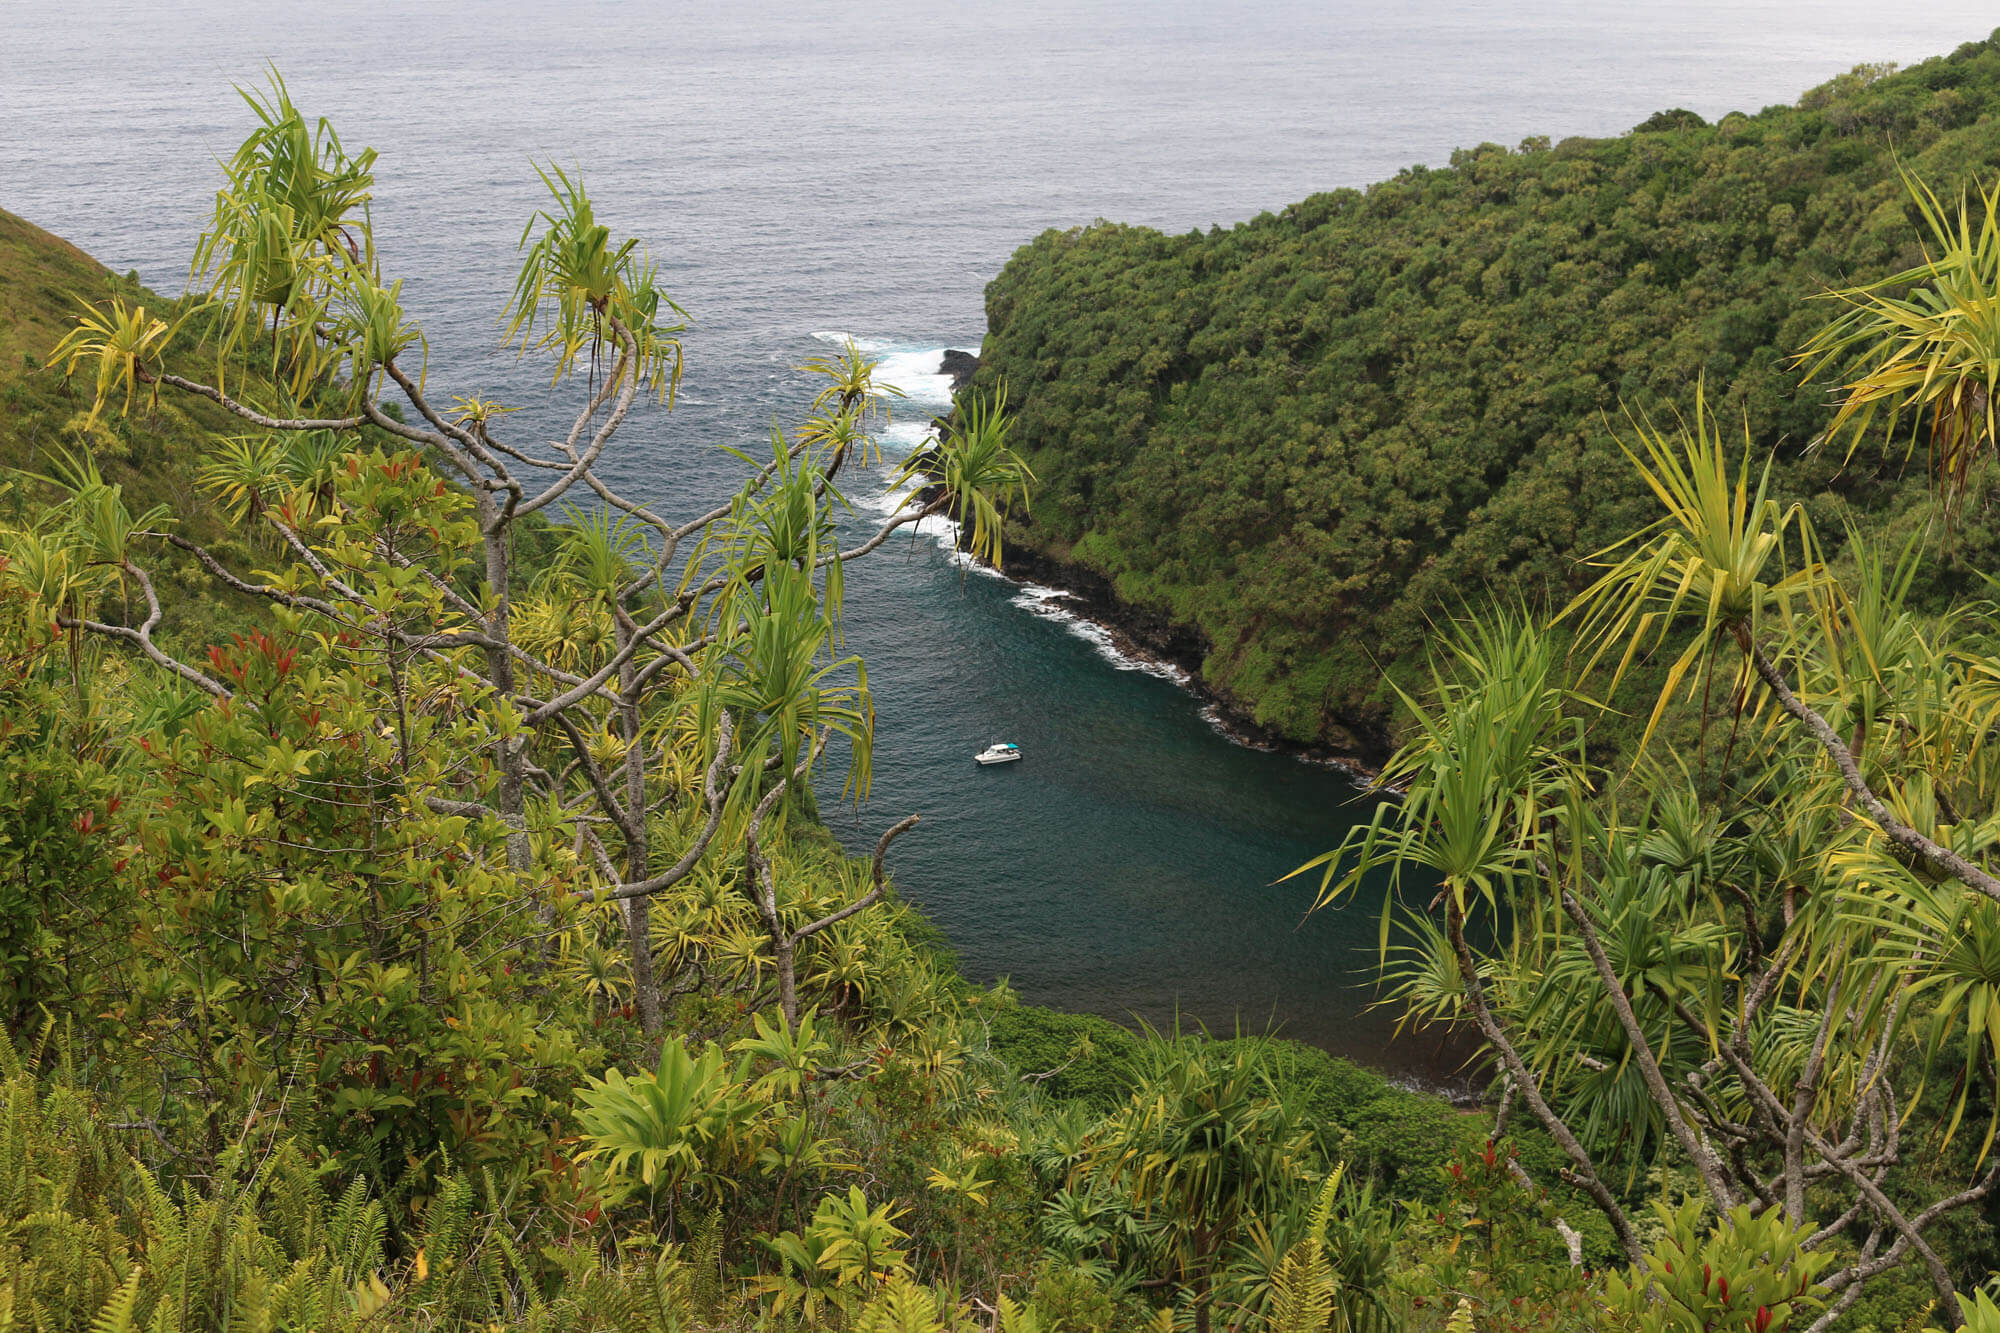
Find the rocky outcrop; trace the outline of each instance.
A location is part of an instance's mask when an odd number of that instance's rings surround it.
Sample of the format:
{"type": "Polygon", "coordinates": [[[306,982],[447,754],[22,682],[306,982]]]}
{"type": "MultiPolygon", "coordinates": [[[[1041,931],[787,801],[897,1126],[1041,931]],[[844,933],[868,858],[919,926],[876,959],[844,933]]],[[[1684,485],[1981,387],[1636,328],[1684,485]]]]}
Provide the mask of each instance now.
{"type": "Polygon", "coordinates": [[[943,352],[938,373],[951,376],[953,380],[952,391],[954,395],[965,390],[979,367],[980,361],[977,355],[962,350],[948,349],[943,352]]]}
{"type": "Polygon", "coordinates": [[[1218,729],[1249,748],[1280,751],[1344,770],[1359,779],[1374,779],[1392,747],[1387,736],[1340,729],[1320,743],[1303,743],[1256,723],[1243,702],[1209,686],[1201,670],[1209,648],[1199,633],[1160,614],[1119,600],[1109,579],[1095,571],[1051,557],[1026,545],[1010,532],[1001,571],[1012,579],[1060,589],[1068,595],[1064,608],[1108,631],[1117,650],[1126,655],[1178,667],[1185,687],[1208,705],[1207,716],[1218,729]]]}

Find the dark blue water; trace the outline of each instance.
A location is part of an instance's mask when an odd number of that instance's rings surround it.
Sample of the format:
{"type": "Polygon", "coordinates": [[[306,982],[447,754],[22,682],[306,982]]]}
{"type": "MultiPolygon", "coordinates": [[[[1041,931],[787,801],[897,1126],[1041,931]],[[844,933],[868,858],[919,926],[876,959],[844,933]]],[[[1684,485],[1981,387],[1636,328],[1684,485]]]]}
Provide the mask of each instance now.
{"type": "MultiPolygon", "coordinates": [[[[228,90],[274,60],[304,108],[333,115],[348,142],[380,148],[377,238],[431,336],[433,385],[526,405],[516,429],[553,427],[538,368],[490,353],[524,218],[540,204],[529,158],[583,164],[603,221],[649,240],[677,297],[693,314],[684,405],[628,427],[611,469],[624,485],[681,514],[729,489],[735,466],[717,446],[755,444],[774,411],[790,415],[802,399],[795,366],[837,330],[875,341],[896,380],[935,401],[934,351],[979,342],[983,286],[1015,247],[1042,229],[1108,217],[1178,230],[1241,219],[1329,187],[1362,184],[1482,141],[1619,132],[1668,105],[1716,114],[1783,101],[1860,61],[1916,60],[1985,34],[1997,19],[1986,0],[1889,7],[1876,0],[1525,3],[1195,2],[962,6],[636,3],[34,4],[0,0],[0,203],[161,288],[177,291],[216,178],[213,163],[244,134],[248,113],[228,90]]],[[[857,847],[905,812],[927,818],[894,852],[899,883],[948,933],[975,978],[1009,975],[1024,996],[1082,1009],[1264,1024],[1406,1070],[1429,1063],[1422,1048],[1389,1047],[1355,974],[1373,955],[1373,905],[1300,924],[1301,895],[1268,882],[1337,839],[1359,812],[1339,775],[1228,745],[1172,682],[1119,666],[1015,588],[956,568],[933,540],[917,538],[850,577],[851,643],[868,657],[880,712],[874,801],[834,824],[857,847]],[[1023,744],[1023,764],[981,771],[969,754],[996,738],[1023,744]]]]}

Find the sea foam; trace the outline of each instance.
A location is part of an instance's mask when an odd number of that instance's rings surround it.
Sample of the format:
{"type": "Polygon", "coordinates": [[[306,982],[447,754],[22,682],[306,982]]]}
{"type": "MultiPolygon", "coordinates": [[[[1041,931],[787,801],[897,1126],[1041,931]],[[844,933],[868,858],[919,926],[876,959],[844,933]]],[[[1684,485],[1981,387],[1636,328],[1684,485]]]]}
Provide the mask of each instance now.
{"type": "MultiPolygon", "coordinates": [[[[920,448],[931,434],[929,407],[949,407],[952,377],[938,373],[944,347],[912,348],[907,344],[825,330],[812,335],[820,341],[843,347],[850,341],[864,353],[879,359],[877,381],[902,389],[906,397],[893,405],[896,415],[876,439],[885,462],[902,460],[920,448]]],[[[1116,669],[1147,674],[1186,688],[1193,684],[1188,673],[1178,666],[1123,651],[1110,630],[1061,603],[1072,599],[1064,590],[1022,582],[1010,603],[1054,623],[1091,646],[1100,657],[1116,669]]],[[[961,525],[947,516],[933,515],[914,525],[917,534],[934,542],[952,564],[964,571],[987,577],[1005,579],[1004,575],[960,549],[961,525]]],[[[886,485],[874,495],[850,497],[857,511],[873,514],[886,522],[909,506],[919,483],[900,486],[886,485]]]]}
{"type": "Polygon", "coordinates": [[[891,403],[892,409],[921,410],[926,422],[929,416],[952,405],[952,377],[939,371],[945,347],[919,347],[886,339],[858,337],[839,331],[818,331],[812,337],[841,349],[851,342],[864,354],[877,361],[875,380],[876,384],[900,390],[904,397],[891,403]]]}

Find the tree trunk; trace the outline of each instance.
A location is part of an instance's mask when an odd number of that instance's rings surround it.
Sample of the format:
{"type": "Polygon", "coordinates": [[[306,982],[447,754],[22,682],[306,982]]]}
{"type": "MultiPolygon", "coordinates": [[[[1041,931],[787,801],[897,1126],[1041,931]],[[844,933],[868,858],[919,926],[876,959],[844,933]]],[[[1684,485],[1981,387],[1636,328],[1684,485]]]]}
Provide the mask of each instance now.
{"type": "Polygon", "coordinates": [[[1648,1092],[1659,1107],[1672,1133],[1707,1186],[1719,1214],[1726,1214],[1738,1202],[1721,1163],[1706,1140],[1687,1121],[1662,1072],[1636,1014],[1602,946],[1593,922],[1572,893],[1558,885],[1562,906],[1574,924],[1599,977],[1619,1023],[1626,1036],[1648,1092]]]}
{"type": "MultiPolygon", "coordinates": [[[[485,632],[494,645],[485,650],[488,674],[498,694],[509,697],[514,691],[514,663],[510,652],[511,538],[510,525],[502,522],[491,495],[482,492],[477,500],[483,541],[486,579],[494,605],[486,617],[485,632]]],[[[530,850],[525,821],[526,789],[526,736],[514,736],[499,743],[499,776],[494,805],[507,830],[507,858],[510,871],[525,873],[530,867],[530,850]]]]}
{"type": "Polygon", "coordinates": [[[1447,902],[1447,936],[1457,959],[1467,1002],[1484,1037],[1500,1059],[1534,1114],[1577,1168],[1571,1177],[1590,1195],[1611,1224],[1625,1254],[1634,1268],[1644,1268],[1644,1253],[1625,1213],[1596,1173],[1590,1155],[1541,1094],[1538,1084],[1487,1004],[1474,959],[1464,936],[1464,916],[1454,896],[1447,902]]]}
{"type": "Polygon", "coordinates": [[[774,939],[779,985],[780,1006],[788,1032],[796,1032],[798,1012],[795,966],[797,938],[780,932],[774,939]]]}
{"type": "MultiPolygon", "coordinates": [[[[636,669],[629,660],[620,669],[620,729],[626,748],[625,762],[627,827],[623,830],[627,844],[627,880],[636,883],[646,880],[650,872],[650,843],[646,796],[646,768],[641,729],[636,669]]],[[[635,1004],[643,1032],[649,1039],[657,1037],[662,1023],[661,1005],[650,940],[650,895],[639,895],[625,900],[625,912],[635,1004]]],[[[614,607],[618,647],[623,650],[635,628],[622,607],[614,607]]]]}

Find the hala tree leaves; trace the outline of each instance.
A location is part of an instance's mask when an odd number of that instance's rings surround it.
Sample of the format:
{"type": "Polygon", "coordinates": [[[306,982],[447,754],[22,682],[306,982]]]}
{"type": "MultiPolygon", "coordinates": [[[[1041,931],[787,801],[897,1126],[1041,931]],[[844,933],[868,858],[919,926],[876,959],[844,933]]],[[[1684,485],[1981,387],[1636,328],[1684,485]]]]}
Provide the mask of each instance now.
{"type": "MultiPolygon", "coordinates": [[[[573,373],[580,354],[601,344],[607,320],[614,321],[633,339],[633,362],[627,371],[666,399],[680,382],[681,346],[676,336],[685,325],[660,323],[664,317],[684,314],[659,286],[657,265],[648,258],[634,237],[613,244],[609,228],[599,223],[580,177],[554,166],[537,170],[555,204],[537,213],[524,229],[519,246],[526,254],[505,319],[504,341],[551,354],[557,382],[573,373]]],[[[614,377],[603,386],[606,396],[618,386],[614,377]]]]}
{"type": "Polygon", "coordinates": [[[260,123],[224,166],[226,184],[218,191],[212,221],[196,246],[190,272],[222,314],[217,364],[218,384],[229,353],[240,351],[269,326],[271,366],[289,365],[295,393],[313,382],[325,367],[316,325],[341,297],[381,314],[395,299],[374,285],[375,261],[369,206],[373,196],[375,150],[348,154],[329,120],[309,121],[292,102],[281,77],[273,69],[268,92],[239,90],[260,123]]]}
{"type": "Polygon", "coordinates": [[[2000,187],[1978,191],[1976,211],[1968,191],[1960,191],[1954,212],[1924,183],[1905,171],[1903,182],[1922,222],[1925,258],[1921,265],[1866,285],[1825,294],[1849,307],[1807,342],[1795,359],[1810,377],[1839,372],[1838,408],[1823,437],[1830,443],[1846,437],[1850,460],[1879,416],[1886,416],[1885,434],[1895,440],[1900,422],[1908,421],[1905,454],[1923,437],[1933,480],[1948,521],[1955,518],[1981,463],[1991,457],[2000,439],[1994,399],[2000,392],[2000,187]]]}
{"type": "Polygon", "coordinates": [[[47,359],[51,366],[60,364],[68,377],[82,364],[95,363],[93,405],[85,421],[86,430],[114,395],[122,393],[122,409],[129,412],[133,397],[142,384],[149,386],[149,399],[157,402],[159,366],[166,348],[187,317],[185,313],[171,322],[148,313],[145,305],[129,306],[123,297],[113,295],[100,306],[84,303],[75,327],[57,344],[47,359]]]}

